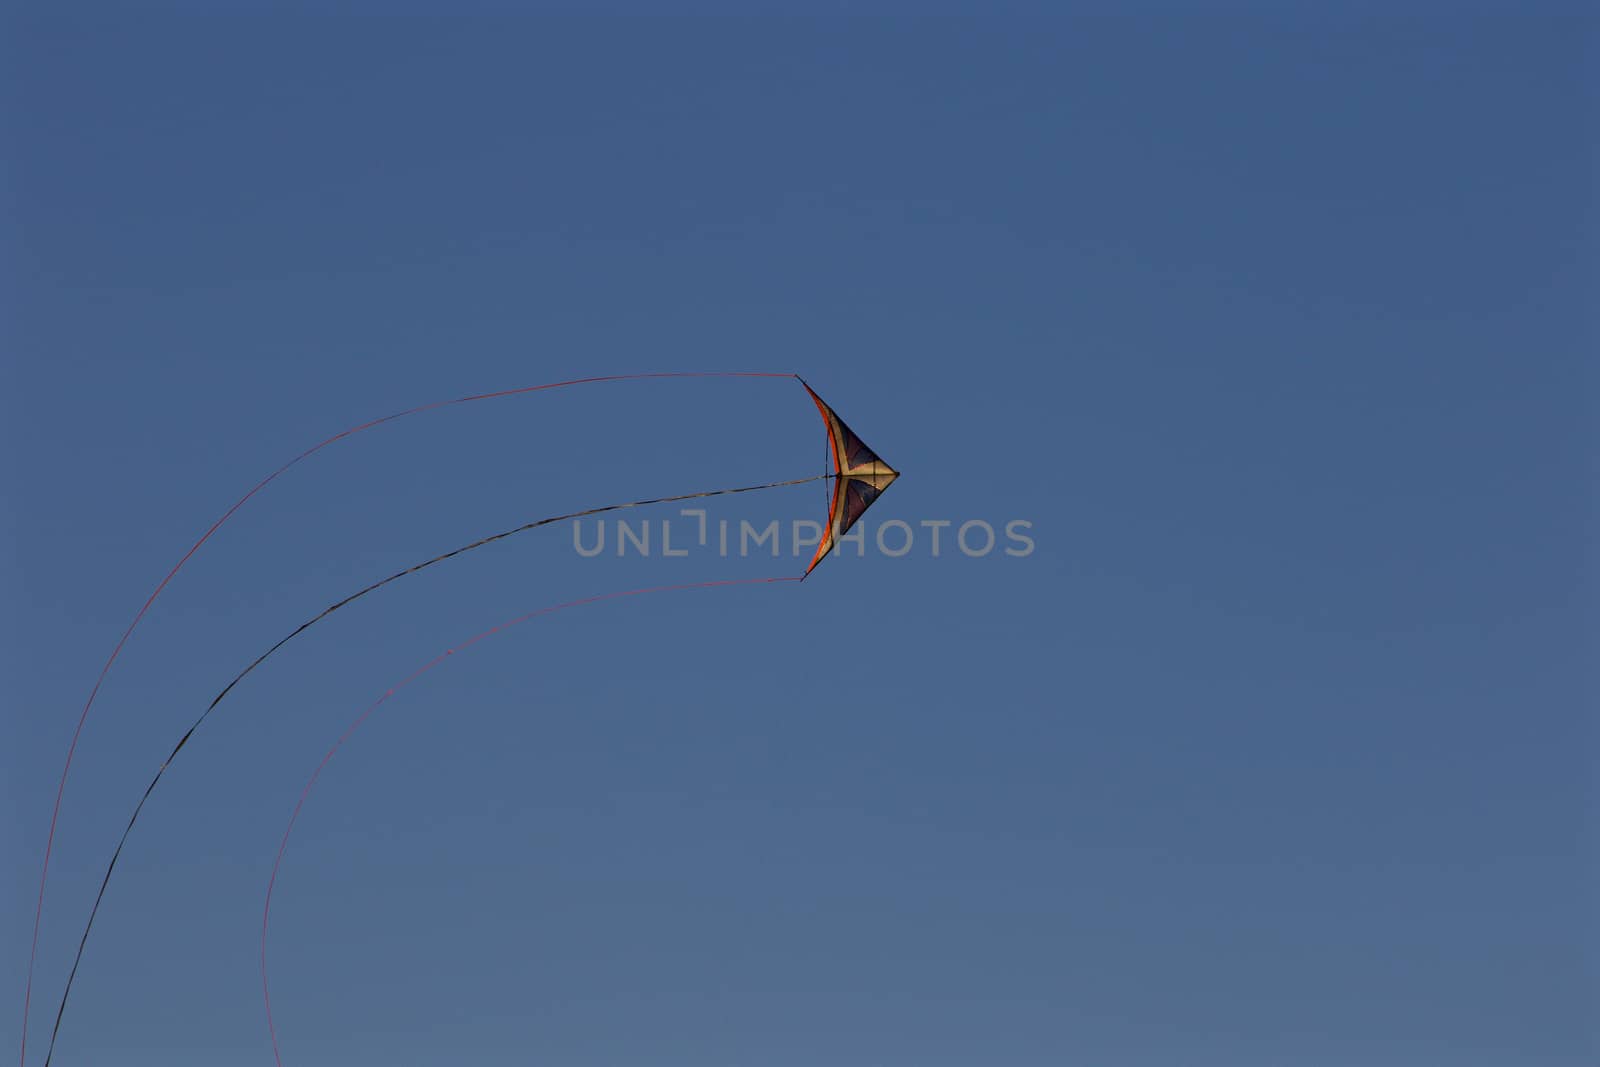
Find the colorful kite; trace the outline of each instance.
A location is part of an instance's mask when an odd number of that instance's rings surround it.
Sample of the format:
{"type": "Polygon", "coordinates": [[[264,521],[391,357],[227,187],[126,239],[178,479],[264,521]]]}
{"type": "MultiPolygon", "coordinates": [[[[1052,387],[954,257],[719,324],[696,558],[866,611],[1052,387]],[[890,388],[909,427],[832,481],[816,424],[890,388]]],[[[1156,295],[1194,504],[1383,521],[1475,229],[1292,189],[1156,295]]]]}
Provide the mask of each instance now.
{"type": "Polygon", "coordinates": [[[888,486],[898,477],[898,473],[862,442],[803,379],[799,379],[815,403],[826,425],[833,467],[834,484],[830,503],[828,523],[815,553],[805,573],[809,574],[888,486]]]}

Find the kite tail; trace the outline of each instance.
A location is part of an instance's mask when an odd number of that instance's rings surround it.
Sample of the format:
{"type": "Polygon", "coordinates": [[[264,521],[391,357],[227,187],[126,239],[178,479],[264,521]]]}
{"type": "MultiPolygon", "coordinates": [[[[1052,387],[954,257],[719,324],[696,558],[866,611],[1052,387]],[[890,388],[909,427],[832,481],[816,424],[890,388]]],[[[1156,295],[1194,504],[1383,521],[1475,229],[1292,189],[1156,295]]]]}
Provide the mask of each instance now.
{"type": "Polygon", "coordinates": [[[657,372],[589,377],[478,394],[425,404],[350,427],[308,448],[259,481],[241,497],[197,539],[156,586],[122,634],[98,674],[77,720],[58,782],[41,867],[26,978],[19,1060],[20,1067],[26,1067],[28,1026],[31,1013],[31,996],[50,862],[67,780],[86,720],[109,673],[130,638],[169,583],[205,543],[250,499],[294,466],[336,442],[384,424],[440,408],[579,385],[636,380],[678,378],[791,378],[792,374],[765,372],[657,372]]]}
{"type": "Polygon", "coordinates": [[[267,964],[267,941],[273,893],[288,843],[301,811],[323,772],[341,747],[387,700],[453,655],[505,630],[535,618],[580,606],[655,593],[734,586],[802,581],[800,575],[709,581],[642,588],[602,594],[534,610],[490,628],[441,653],[386,690],[358,715],[327,751],[304,786],[293,809],[279,844],[266,889],[260,935],[260,965],[265,1012],[276,1064],[281,1067],[283,1063],[272,1011],[267,964]]]}
{"type": "Polygon", "coordinates": [[[241,681],[286,644],[335,611],[384,586],[436,564],[523,532],[556,523],[613,511],[709,497],[747,493],[810,483],[834,475],[815,475],[806,477],[733,488],[702,491],[602,506],[536,520],[484,538],[436,556],[377,581],[332,604],[288,633],[254,660],[225,685],[184,733],[151,779],[124,828],[105,871],[79,942],[56,1015],[43,1067],[49,1067],[67,1002],[83,957],[87,941],[118,860],[146,802],[175,757],[209,716],[241,681]]]}

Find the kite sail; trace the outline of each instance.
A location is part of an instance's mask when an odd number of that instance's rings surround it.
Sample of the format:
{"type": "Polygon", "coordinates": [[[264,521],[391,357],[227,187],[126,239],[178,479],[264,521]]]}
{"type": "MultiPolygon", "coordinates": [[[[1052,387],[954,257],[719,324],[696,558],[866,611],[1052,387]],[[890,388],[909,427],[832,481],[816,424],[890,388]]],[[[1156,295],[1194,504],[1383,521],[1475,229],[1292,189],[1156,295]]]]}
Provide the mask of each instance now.
{"type": "Polygon", "coordinates": [[[804,575],[809,575],[879,496],[899,475],[855,434],[803,379],[799,379],[818,408],[827,429],[834,478],[826,530],[804,575]]]}
{"type": "MultiPolygon", "coordinates": [[[[833,470],[826,474],[733,488],[708,490],[602,506],[540,519],[482,538],[380,579],[337,601],[287,634],[255,659],[228,682],[180,738],[155,773],[132,812],[109,861],[83,931],[63,991],[44,1060],[45,1067],[49,1067],[67,1004],[91,931],[117,862],[145,805],[174,758],[234,687],[278,650],[331,613],[380,588],[436,564],[528,530],[606,512],[707,497],[746,493],[833,479],[828,527],[805,573],[783,580],[803,580],[878,496],[899,475],[868,448],[797,374],[822,415],[827,431],[833,470]]],[[[389,421],[447,405],[583,383],[666,377],[784,377],[788,374],[710,373],[607,376],[472,396],[423,406],[356,426],[307,450],[257,484],[203,535],[163,580],[132,623],[103,668],[78,723],[79,733],[101,683],[131,632],[180,568],[239,507],[291,466],[339,439],[389,421]]],[[[55,818],[53,814],[35,919],[34,942],[36,947],[55,818]]],[[[24,1010],[24,1043],[34,960],[31,952],[24,1010]]],[[[56,800],[58,813],[67,775],[64,769],[56,800]]],[[[79,735],[75,732],[67,760],[68,770],[79,735]]]]}

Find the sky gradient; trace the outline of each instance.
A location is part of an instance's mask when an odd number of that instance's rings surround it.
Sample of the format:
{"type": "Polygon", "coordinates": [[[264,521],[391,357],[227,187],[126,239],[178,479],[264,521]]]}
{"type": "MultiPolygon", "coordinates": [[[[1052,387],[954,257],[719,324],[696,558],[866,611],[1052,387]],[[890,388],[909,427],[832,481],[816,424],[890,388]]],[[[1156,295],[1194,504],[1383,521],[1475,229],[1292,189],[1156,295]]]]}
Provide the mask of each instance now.
{"type": "MultiPolygon", "coordinates": [[[[695,1065],[1586,1067],[1596,1062],[1593,669],[1596,23],[1572,17],[1443,16],[1249,16],[1000,20],[9,16],[4,53],[4,489],[0,1037],[15,1050],[39,861],[59,767],[89,684],[135,610],[188,545],[257,479],[331,432],[429,401],[589,375],[712,369],[801,373],[902,476],[868,515],[918,530],[910,553],[829,559],[808,582],[630,597],[527,622],[460,654],[387,702],[331,764],[300,818],[273,903],[273,1004],[286,1065],[695,1065]],[[931,554],[923,521],[1031,523],[1029,556],[931,554]]],[[[432,411],[342,441],[273,483],[193,558],[128,645],[88,722],[61,813],[29,1038],[35,1064],[108,851],[150,774],[219,687],[274,640],[338,597],[410,563],[521,522],[598,504],[819,474],[823,430],[801,387],[777,378],[589,385],[432,411]]],[[[528,533],[395,584],[330,619],[243,683],[162,780],[113,881],[64,1024],[56,1064],[270,1065],[256,960],[262,896],[282,828],[316,760],[365,705],[448,646],[530,609],[637,586],[798,573],[805,559],[581,555],[566,527],[528,533]]],[[[824,490],[814,484],[711,504],[713,520],[820,519],[824,490]]]]}

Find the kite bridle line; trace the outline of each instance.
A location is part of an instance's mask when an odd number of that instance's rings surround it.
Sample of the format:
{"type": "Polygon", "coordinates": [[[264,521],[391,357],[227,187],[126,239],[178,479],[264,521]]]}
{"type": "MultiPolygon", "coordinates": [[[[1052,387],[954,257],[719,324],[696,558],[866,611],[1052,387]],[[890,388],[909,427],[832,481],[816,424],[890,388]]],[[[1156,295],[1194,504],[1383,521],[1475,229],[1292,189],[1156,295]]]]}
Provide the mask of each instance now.
{"type": "Polygon", "coordinates": [[[111,670],[133,634],[156,601],[186,564],[247,502],[296,465],[341,440],[394,421],[448,407],[581,385],[643,380],[714,378],[800,378],[793,373],[730,371],[691,371],[683,372],[651,372],[586,377],[470,395],[427,403],[352,426],[307,448],[257,482],[200,535],[158,583],[122,633],[96,677],[75,724],[54,798],[41,867],[26,976],[19,1056],[20,1067],[27,1067],[26,1051],[31,1009],[31,996],[48,876],[67,780],[89,714],[111,670]]]}

